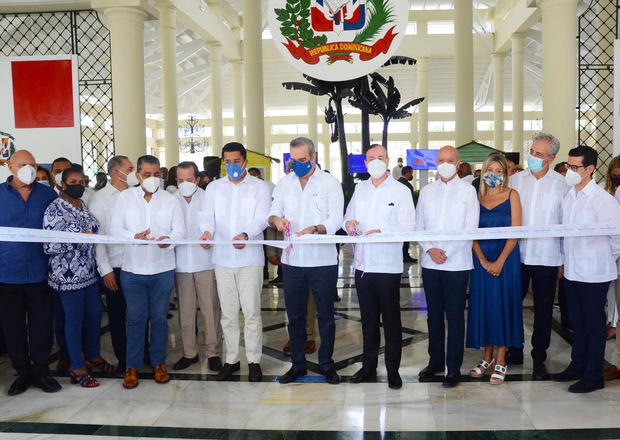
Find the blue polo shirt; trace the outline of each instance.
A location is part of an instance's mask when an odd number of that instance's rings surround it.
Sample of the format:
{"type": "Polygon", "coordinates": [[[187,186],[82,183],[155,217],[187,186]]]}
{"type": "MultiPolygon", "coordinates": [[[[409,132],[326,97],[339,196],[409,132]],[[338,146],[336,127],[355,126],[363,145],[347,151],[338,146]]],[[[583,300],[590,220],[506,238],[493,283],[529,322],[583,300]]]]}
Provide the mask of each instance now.
{"type": "MultiPolygon", "coordinates": [[[[10,176],[5,183],[0,184],[0,226],[7,227],[16,227],[42,229],[44,213],[47,207],[57,196],[54,190],[34,181],[30,195],[26,202],[22,197],[9,183],[14,177],[10,176]]],[[[37,283],[47,279],[47,257],[44,253],[42,243],[8,242],[0,242],[0,283],[15,284],[37,283]]]]}

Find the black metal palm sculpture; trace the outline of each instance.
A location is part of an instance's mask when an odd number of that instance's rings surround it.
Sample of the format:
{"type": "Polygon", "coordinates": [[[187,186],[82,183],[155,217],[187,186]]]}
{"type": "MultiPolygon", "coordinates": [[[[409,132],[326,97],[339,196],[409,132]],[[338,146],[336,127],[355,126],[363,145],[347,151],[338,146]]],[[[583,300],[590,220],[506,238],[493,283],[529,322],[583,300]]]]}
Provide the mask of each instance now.
{"type": "Polygon", "coordinates": [[[292,82],[286,82],[282,85],[289,90],[301,90],[319,96],[328,96],[330,100],[327,110],[335,108],[335,129],[332,135],[332,141],[335,141],[336,136],[339,141],[340,147],[341,167],[343,184],[351,183],[352,179],[348,171],[348,154],[344,124],[344,117],[342,107],[342,103],[343,99],[354,97],[353,89],[355,81],[333,82],[325,81],[314,78],[304,74],[304,78],[310,83],[292,82]]]}

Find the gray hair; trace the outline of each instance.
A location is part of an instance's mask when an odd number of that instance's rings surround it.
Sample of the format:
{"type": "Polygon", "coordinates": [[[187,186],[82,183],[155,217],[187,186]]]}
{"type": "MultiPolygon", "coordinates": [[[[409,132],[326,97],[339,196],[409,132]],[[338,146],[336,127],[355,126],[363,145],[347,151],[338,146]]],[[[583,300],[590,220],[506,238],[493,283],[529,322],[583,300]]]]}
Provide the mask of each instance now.
{"type": "Polygon", "coordinates": [[[123,163],[123,160],[128,160],[128,157],[123,155],[117,155],[113,157],[108,161],[108,173],[112,172],[113,170],[121,168],[123,163]]]}
{"type": "Polygon", "coordinates": [[[290,143],[290,148],[294,148],[299,147],[303,145],[307,145],[309,149],[309,153],[311,157],[315,154],[315,146],[312,140],[306,137],[300,137],[293,139],[290,143]]]}
{"type": "Polygon", "coordinates": [[[550,147],[549,156],[556,156],[560,149],[560,143],[558,139],[554,136],[550,134],[541,132],[534,137],[532,141],[532,144],[538,141],[544,141],[549,143],[550,147]]]}
{"type": "Polygon", "coordinates": [[[160,166],[160,162],[158,158],[154,156],[150,155],[143,155],[138,158],[137,165],[137,170],[139,173],[141,169],[144,164],[156,164],[159,168],[160,166]]]}

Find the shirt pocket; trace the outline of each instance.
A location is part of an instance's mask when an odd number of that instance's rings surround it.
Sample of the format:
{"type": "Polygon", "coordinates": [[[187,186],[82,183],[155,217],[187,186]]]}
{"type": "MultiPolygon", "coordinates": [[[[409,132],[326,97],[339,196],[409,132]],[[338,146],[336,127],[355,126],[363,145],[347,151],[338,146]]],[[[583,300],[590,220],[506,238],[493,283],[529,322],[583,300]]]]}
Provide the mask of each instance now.
{"type": "Polygon", "coordinates": [[[315,221],[326,218],[327,216],[327,203],[325,195],[320,193],[314,193],[312,197],[311,207],[314,218],[315,216],[315,221]]]}

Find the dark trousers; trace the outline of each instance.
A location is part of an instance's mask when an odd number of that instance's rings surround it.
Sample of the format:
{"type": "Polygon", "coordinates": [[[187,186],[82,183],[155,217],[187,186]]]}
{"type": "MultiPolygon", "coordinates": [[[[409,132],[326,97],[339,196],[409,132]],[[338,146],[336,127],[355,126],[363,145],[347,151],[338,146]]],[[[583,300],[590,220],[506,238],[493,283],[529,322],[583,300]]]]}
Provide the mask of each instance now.
{"type": "Polygon", "coordinates": [[[404,260],[408,258],[410,258],[409,249],[409,242],[405,242],[404,241],[402,250],[403,252],[403,258],[404,260]]]}
{"type": "Polygon", "coordinates": [[[60,359],[68,359],[69,355],[65,333],[65,315],[59,295],[55,294],[52,294],[53,312],[53,322],[55,338],[59,348],[58,354],[60,359]]]}
{"type": "Polygon", "coordinates": [[[597,283],[589,283],[566,280],[565,285],[569,318],[573,328],[573,336],[570,369],[579,373],[583,373],[583,380],[594,383],[602,383],[606,340],[606,322],[605,305],[609,282],[597,283]]]}
{"type": "Polygon", "coordinates": [[[566,300],[565,285],[566,279],[563,277],[558,280],[558,301],[560,309],[561,321],[561,326],[565,328],[572,328],[570,322],[566,300]]]}
{"type": "Polygon", "coordinates": [[[102,290],[105,294],[108,314],[108,321],[113,349],[116,357],[120,363],[124,364],[126,360],[127,341],[126,330],[126,304],[124,294],[121,285],[120,278],[121,268],[114,268],[114,272],[119,290],[115,292],[108,289],[103,285],[102,290]]]}
{"type": "Polygon", "coordinates": [[[52,301],[51,292],[46,281],[38,283],[28,284],[0,284],[0,322],[5,339],[12,365],[19,375],[45,375],[49,373],[49,358],[52,342],[52,301]]]}
{"type": "Polygon", "coordinates": [[[465,325],[464,314],[469,271],[445,271],[423,268],[422,275],[427,305],[427,319],[429,338],[429,344],[428,351],[430,358],[429,364],[433,366],[442,366],[446,363],[449,374],[459,373],[463,361],[465,325]],[[448,327],[447,351],[445,345],[445,331],[444,314],[447,319],[448,327]]]}
{"type": "MultiPolygon", "coordinates": [[[[521,264],[522,288],[522,295],[523,300],[527,294],[531,280],[533,297],[534,313],[534,324],[532,337],[531,341],[532,347],[531,355],[535,363],[545,361],[547,356],[546,351],[550,344],[552,321],[553,305],[558,271],[558,267],[530,265],[521,264]]],[[[523,348],[510,348],[510,352],[523,354],[523,348]]]]}
{"type": "Polygon", "coordinates": [[[355,271],[355,284],[360,307],[363,337],[363,367],[373,369],[377,367],[380,344],[380,318],[383,322],[385,345],[385,362],[388,373],[397,372],[400,366],[402,347],[402,336],[400,306],[400,279],[402,274],[370,273],[355,271]]]}
{"type": "Polygon", "coordinates": [[[332,357],[333,353],[335,334],[335,328],[333,298],[337,282],[338,266],[302,267],[293,266],[284,264],[283,269],[283,276],[286,310],[289,321],[288,327],[291,346],[291,355],[294,369],[302,370],[306,369],[305,358],[305,347],[307,338],[306,329],[306,317],[309,291],[312,290],[316,305],[321,343],[319,349],[319,362],[322,369],[326,371],[332,369],[334,365],[332,357]]]}

